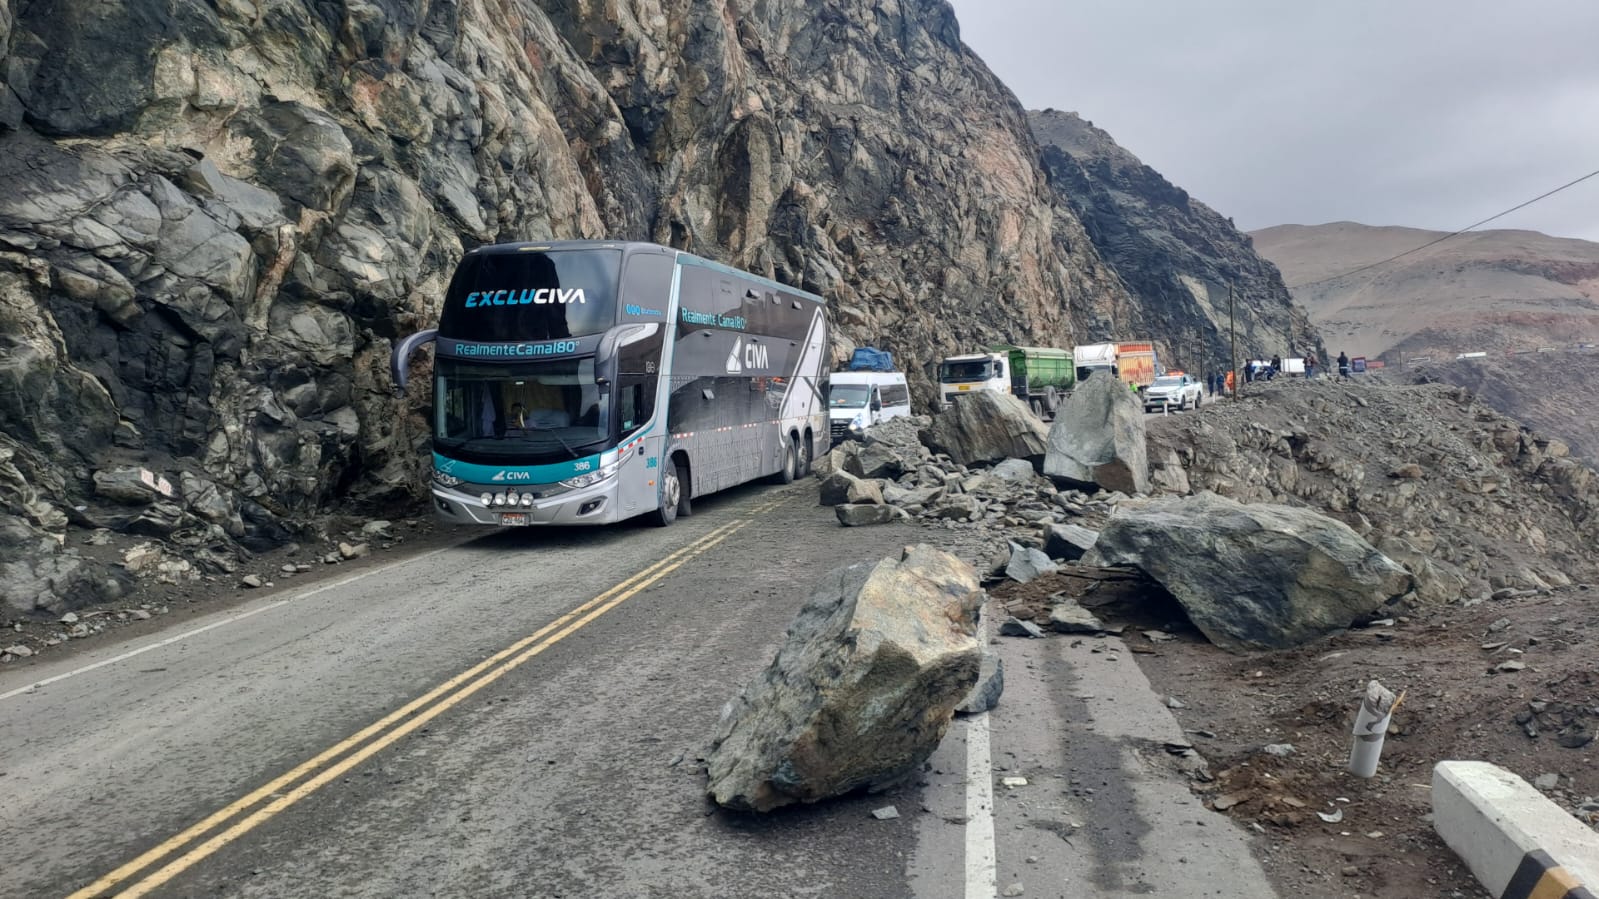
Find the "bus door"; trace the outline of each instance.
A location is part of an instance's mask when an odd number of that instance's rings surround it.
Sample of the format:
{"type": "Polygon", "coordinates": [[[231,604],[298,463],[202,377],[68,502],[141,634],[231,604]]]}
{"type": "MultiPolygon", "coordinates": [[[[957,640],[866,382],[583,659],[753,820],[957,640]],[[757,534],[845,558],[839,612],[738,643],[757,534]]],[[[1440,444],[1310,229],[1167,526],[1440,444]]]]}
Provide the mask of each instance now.
{"type": "Polygon", "coordinates": [[[618,410],[620,430],[625,435],[618,445],[619,463],[617,494],[623,516],[646,513],[657,507],[658,486],[662,453],[665,449],[667,438],[664,422],[651,429],[646,423],[652,408],[645,398],[646,393],[655,391],[656,384],[652,379],[624,379],[618,395],[618,410]]]}

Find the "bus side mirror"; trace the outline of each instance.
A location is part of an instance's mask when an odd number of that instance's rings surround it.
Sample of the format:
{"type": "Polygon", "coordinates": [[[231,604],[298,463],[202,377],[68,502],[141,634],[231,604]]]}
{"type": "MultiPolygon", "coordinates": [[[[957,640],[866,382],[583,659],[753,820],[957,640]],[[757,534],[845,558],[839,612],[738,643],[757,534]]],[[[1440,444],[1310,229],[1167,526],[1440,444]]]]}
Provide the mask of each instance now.
{"type": "Polygon", "coordinates": [[[396,346],[391,355],[391,378],[396,396],[403,395],[409,378],[409,357],[422,345],[433,342],[437,335],[437,329],[428,329],[416,333],[404,339],[396,346]]]}

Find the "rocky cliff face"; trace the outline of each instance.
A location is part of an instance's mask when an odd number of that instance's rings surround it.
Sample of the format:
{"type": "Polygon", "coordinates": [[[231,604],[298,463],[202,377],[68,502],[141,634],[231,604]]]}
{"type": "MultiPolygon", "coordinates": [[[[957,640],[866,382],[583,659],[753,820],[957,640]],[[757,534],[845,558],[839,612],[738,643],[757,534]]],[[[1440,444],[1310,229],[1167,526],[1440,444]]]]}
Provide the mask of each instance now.
{"type": "Polygon", "coordinates": [[[421,394],[393,400],[384,370],[391,339],[432,323],[450,267],[467,246],[499,240],[612,236],[667,242],[828,295],[844,351],[868,340],[899,352],[927,398],[927,367],[942,353],[1000,340],[1070,345],[1083,309],[1130,304],[1071,212],[1057,207],[1016,100],[960,42],[952,9],[940,0],[778,0],[595,2],[584,0],[351,0],[126,0],[120,3],[0,1],[0,321],[0,539],[16,562],[4,600],[20,608],[68,606],[118,592],[119,581],[59,546],[66,522],[128,530],[220,553],[283,539],[286,521],[351,500],[404,499],[420,485],[421,394]]]}
{"type": "Polygon", "coordinates": [[[1316,333],[1303,310],[1294,306],[1276,267],[1255,253],[1248,237],[1235,229],[1231,221],[1193,198],[1114,142],[1111,136],[1073,113],[1048,110],[1029,113],[1029,125],[1043,148],[1043,162],[1064,209],[1083,224],[1095,248],[1127,285],[1131,296],[1126,300],[1107,294],[1085,323],[1090,337],[1106,340],[1148,338],[1160,342],[1167,363],[1196,372],[1226,369],[1229,355],[1228,284],[1234,285],[1239,359],[1315,349],[1325,356],[1316,333]]]}

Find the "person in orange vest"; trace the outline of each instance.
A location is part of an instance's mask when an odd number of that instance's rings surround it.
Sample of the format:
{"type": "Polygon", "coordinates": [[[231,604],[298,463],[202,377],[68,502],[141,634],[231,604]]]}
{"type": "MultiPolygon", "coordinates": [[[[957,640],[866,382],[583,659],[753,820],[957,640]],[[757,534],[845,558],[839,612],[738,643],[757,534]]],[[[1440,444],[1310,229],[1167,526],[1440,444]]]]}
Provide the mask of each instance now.
{"type": "Polygon", "coordinates": [[[1234,393],[1235,387],[1235,373],[1232,369],[1226,372],[1225,380],[1226,392],[1230,395],[1234,393]]]}

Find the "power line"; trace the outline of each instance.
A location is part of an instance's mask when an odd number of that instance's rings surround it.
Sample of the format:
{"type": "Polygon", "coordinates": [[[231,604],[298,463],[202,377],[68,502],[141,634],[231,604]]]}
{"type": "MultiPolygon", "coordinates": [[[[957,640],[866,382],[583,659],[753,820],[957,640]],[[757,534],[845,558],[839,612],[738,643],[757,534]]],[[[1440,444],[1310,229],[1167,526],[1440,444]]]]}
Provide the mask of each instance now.
{"type": "Polygon", "coordinates": [[[1291,286],[1287,289],[1292,291],[1333,281],[1376,268],[1421,251],[1453,238],[1540,201],[1589,179],[1599,176],[1599,169],[1503,211],[1453,232],[1446,234],[1427,243],[1379,261],[1372,263],[1335,275],[1313,281],[1291,286]]]}

